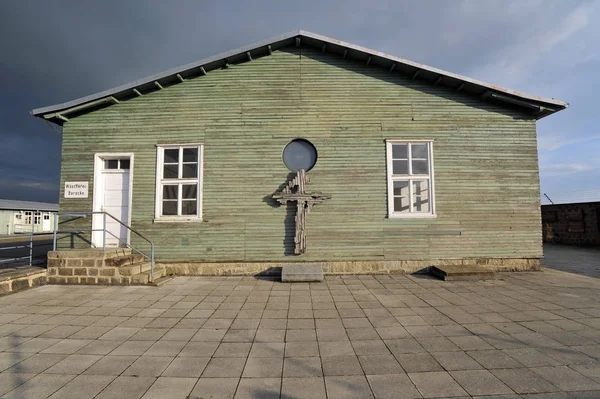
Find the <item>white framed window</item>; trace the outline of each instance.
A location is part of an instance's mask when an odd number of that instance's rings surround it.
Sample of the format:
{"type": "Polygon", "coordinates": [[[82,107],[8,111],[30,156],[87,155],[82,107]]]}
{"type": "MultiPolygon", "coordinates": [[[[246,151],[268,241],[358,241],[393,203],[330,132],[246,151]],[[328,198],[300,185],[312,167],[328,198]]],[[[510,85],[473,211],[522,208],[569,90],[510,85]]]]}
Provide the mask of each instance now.
{"type": "Polygon", "coordinates": [[[183,145],[163,145],[157,146],[157,165],[156,200],[155,221],[188,221],[201,220],[202,213],[203,144],[185,144],[183,145]]]}
{"type": "Polygon", "coordinates": [[[388,195],[388,218],[419,217],[435,217],[433,162],[433,140],[386,140],[387,173],[388,195]]]}
{"type": "Polygon", "coordinates": [[[33,212],[31,211],[24,211],[24,224],[27,225],[31,225],[32,223],[32,218],[33,212]]]}
{"type": "Polygon", "coordinates": [[[34,224],[36,225],[40,225],[41,223],[41,212],[37,211],[34,214],[34,224]]]}

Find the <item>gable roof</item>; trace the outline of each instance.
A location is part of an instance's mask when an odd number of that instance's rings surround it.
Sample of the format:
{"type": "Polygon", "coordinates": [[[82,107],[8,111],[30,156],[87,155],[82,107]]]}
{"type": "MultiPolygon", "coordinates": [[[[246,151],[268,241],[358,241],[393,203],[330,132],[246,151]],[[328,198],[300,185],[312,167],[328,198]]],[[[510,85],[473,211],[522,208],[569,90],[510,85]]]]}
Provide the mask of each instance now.
{"type": "Polygon", "coordinates": [[[43,211],[47,211],[58,212],[59,206],[57,203],[50,203],[29,201],[0,199],[0,210],[22,210],[43,211]]]}
{"type": "Polygon", "coordinates": [[[186,78],[199,76],[228,65],[251,61],[255,57],[269,55],[275,50],[292,45],[304,45],[317,48],[324,52],[336,54],[346,59],[364,62],[374,67],[386,68],[392,73],[401,73],[416,79],[447,87],[454,90],[468,93],[487,101],[497,101],[525,109],[538,119],[568,107],[568,103],[552,98],[546,98],[527,94],[477,80],[352,44],[302,30],[297,30],[253,44],[213,56],[175,68],[107,90],[63,103],[32,110],[31,114],[61,125],[68,120],[69,114],[88,112],[97,107],[117,103],[122,100],[160,89],[164,86],[184,82],[186,78]]]}

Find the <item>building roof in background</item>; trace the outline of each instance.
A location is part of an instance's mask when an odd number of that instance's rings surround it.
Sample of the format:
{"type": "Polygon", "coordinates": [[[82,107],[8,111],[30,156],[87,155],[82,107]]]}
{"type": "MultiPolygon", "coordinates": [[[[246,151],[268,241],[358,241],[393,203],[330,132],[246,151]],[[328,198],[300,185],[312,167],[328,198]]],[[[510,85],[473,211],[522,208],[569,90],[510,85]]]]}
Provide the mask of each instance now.
{"type": "Polygon", "coordinates": [[[575,191],[569,192],[559,193],[555,195],[553,194],[548,194],[550,200],[543,195],[542,196],[542,205],[557,205],[562,204],[581,203],[585,203],[600,202],[600,189],[593,189],[591,190],[575,191]]]}
{"type": "Polygon", "coordinates": [[[231,64],[250,62],[256,58],[269,55],[275,50],[294,45],[312,47],[329,54],[334,54],[345,59],[363,62],[373,67],[386,68],[391,73],[401,74],[417,80],[478,96],[484,101],[492,101],[520,108],[530,113],[534,118],[539,119],[568,107],[568,103],[552,98],[546,98],[527,94],[470,78],[359,46],[302,30],[297,30],[247,46],[216,55],[101,92],[63,103],[32,110],[31,114],[61,125],[75,115],[86,113],[98,108],[110,105],[154,91],[161,89],[165,86],[182,83],[189,78],[202,76],[216,69],[221,69],[231,64]]]}
{"type": "Polygon", "coordinates": [[[0,210],[20,210],[47,211],[58,212],[59,206],[57,203],[50,203],[29,201],[13,200],[0,199],[0,210]]]}

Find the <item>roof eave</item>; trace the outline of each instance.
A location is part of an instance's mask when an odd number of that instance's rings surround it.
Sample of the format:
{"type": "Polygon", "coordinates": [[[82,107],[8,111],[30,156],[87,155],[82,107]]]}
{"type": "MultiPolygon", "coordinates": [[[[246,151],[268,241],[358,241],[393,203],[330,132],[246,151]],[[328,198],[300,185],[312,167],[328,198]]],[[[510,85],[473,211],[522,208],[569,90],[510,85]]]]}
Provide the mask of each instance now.
{"type": "Polygon", "coordinates": [[[443,79],[443,84],[457,90],[464,88],[471,93],[532,110],[533,118],[540,119],[568,107],[568,103],[557,99],[535,96],[477,80],[394,56],[313,33],[301,30],[296,30],[256,43],[219,54],[134,81],[114,88],[59,104],[35,109],[29,112],[33,115],[51,121],[60,125],[68,121],[68,113],[80,111],[106,103],[119,103],[119,97],[128,96],[134,93],[141,95],[140,89],[149,85],[161,87],[161,81],[164,85],[176,78],[184,81],[181,75],[200,70],[204,72],[220,67],[231,58],[238,58],[254,51],[268,49],[269,53],[274,49],[288,45],[295,38],[304,38],[341,49],[345,51],[351,50],[365,56],[374,57],[378,60],[379,64],[384,63],[394,66],[399,63],[406,70],[410,70],[415,78],[421,71],[435,78],[436,84],[443,79]]]}

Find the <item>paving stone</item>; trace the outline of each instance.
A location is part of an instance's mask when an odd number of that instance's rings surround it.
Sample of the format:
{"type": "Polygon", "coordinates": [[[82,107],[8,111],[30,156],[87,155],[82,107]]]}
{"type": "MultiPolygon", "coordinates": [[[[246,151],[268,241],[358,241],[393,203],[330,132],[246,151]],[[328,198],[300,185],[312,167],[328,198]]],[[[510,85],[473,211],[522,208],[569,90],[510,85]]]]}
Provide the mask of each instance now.
{"type": "Polygon", "coordinates": [[[416,337],[416,339],[419,343],[426,351],[431,352],[459,351],[462,350],[452,342],[448,338],[440,336],[441,337],[416,337]]]}
{"type": "Polygon", "coordinates": [[[514,392],[506,385],[487,370],[467,370],[463,371],[454,371],[450,372],[451,376],[471,395],[486,395],[513,394],[514,392]]]}
{"type": "Polygon", "coordinates": [[[285,346],[286,344],[282,342],[266,342],[268,343],[254,342],[252,346],[249,356],[252,357],[284,357],[285,346]]]}
{"type": "Polygon", "coordinates": [[[396,359],[392,355],[388,354],[382,355],[376,355],[358,356],[361,365],[365,375],[401,374],[405,372],[404,371],[396,359]]]}
{"type": "Polygon", "coordinates": [[[219,342],[212,341],[206,342],[200,341],[195,342],[191,342],[187,343],[178,355],[182,357],[211,357],[215,352],[218,346],[220,345],[219,342]]]}
{"type": "Polygon", "coordinates": [[[287,342],[285,345],[285,357],[319,357],[319,347],[316,342],[287,342]]]}
{"type": "Polygon", "coordinates": [[[142,377],[118,376],[94,399],[103,399],[126,398],[136,399],[141,398],[151,385],[155,382],[156,378],[152,377],[142,377]]]}
{"type": "Polygon", "coordinates": [[[467,396],[467,392],[446,372],[442,371],[436,372],[408,373],[408,375],[412,381],[424,398],[461,396],[467,396]]]}
{"type": "Polygon", "coordinates": [[[11,391],[26,382],[37,375],[33,373],[23,373],[7,371],[0,373],[0,398],[5,393],[11,391]]]}
{"type": "Polygon", "coordinates": [[[11,391],[3,395],[3,399],[40,399],[48,397],[61,388],[74,378],[77,376],[73,375],[53,374],[39,374],[20,385],[11,391]]]}
{"type": "Polygon", "coordinates": [[[247,359],[242,376],[244,378],[278,378],[282,377],[283,369],[283,358],[264,358],[255,357],[247,359]]]}
{"type": "Polygon", "coordinates": [[[254,342],[285,342],[285,337],[286,329],[267,329],[259,328],[256,333],[255,337],[254,342]]]}
{"type": "Polygon", "coordinates": [[[168,341],[160,340],[150,347],[144,354],[148,356],[169,356],[174,357],[178,355],[187,343],[184,341],[168,341]]]}
{"type": "Polygon", "coordinates": [[[197,382],[189,396],[191,399],[195,398],[210,399],[229,399],[233,398],[240,380],[239,378],[200,378],[197,382]]]}
{"type": "Polygon", "coordinates": [[[128,368],[122,374],[125,375],[155,377],[159,377],[174,359],[174,357],[164,356],[149,356],[145,355],[140,357],[128,368]]]}
{"type": "Polygon", "coordinates": [[[504,369],[509,368],[518,368],[522,367],[522,364],[518,362],[508,355],[501,351],[497,350],[484,350],[480,351],[470,351],[466,353],[479,363],[486,369],[496,369],[500,368],[504,369]]]}
{"type": "Polygon", "coordinates": [[[495,349],[491,345],[486,342],[481,338],[476,336],[458,336],[456,337],[449,337],[450,340],[455,344],[462,350],[466,351],[475,350],[480,350],[495,349]]]}
{"type": "Polygon", "coordinates": [[[443,369],[441,365],[429,354],[425,353],[412,353],[408,354],[395,354],[396,358],[402,367],[407,373],[411,373],[431,371],[442,371],[443,369]]]}
{"type": "Polygon", "coordinates": [[[161,376],[166,377],[174,377],[197,378],[201,376],[203,371],[210,360],[208,357],[176,357],[162,373],[161,376]]]}
{"type": "Polygon", "coordinates": [[[67,355],[55,354],[36,354],[26,357],[21,362],[21,357],[17,357],[12,353],[8,353],[9,356],[15,360],[17,364],[7,370],[12,373],[31,373],[36,374],[41,373],[67,357],[67,355]]]}
{"type": "Polygon", "coordinates": [[[286,331],[285,342],[303,342],[316,341],[316,330],[300,329],[288,329],[286,331]]]}
{"type": "Polygon", "coordinates": [[[559,391],[560,390],[549,381],[543,378],[529,369],[525,368],[518,369],[503,369],[491,370],[491,372],[513,390],[519,394],[536,393],[546,393],[559,391]]]}
{"type": "Polygon", "coordinates": [[[192,337],[191,341],[214,341],[221,342],[227,331],[226,329],[218,329],[202,328],[192,337]]]}
{"type": "Polygon", "coordinates": [[[398,354],[411,353],[419,353],[426,352],[424,348],[413,338],[403,338],[405,339],[389,340],[384,341],[388,348],[394,355],[398,354]]]}
{"type": "Polygon", "coordinates": [[[354,355],[355,353],[353,346],[350,343],[350,341],[335,341],[329,342],[328,340],[324,342],[319,342],[319,348],[320,356],[324,357],[335,356],[350,355],[354,355]]]}
{"type": "Polygon", "coordinates": [[[531,368],[531,370],[543,377],[545,379],[551,382],[562,390],[567,391],[585,391],[600,390],[600,384],[585,376],[565,366],[556,366],[552,367],[539,367],[531,368]]]}
{"type": "Polygon", "coordinates": [[[340,376],[363,375],[363,371],[356,355],[352,355],[350,356],[342,356],[322,357],[321,360],[323,368],[323,372],[325,376],[340,376]]]}
{"type": "Polygon", "coordinates": [[[349,341],[346,331],[343,327],[337,327],[333,328],[317,328],[316,332],[318,341],[323,342],[332,342],[345,341],[349,341]]]}
{"type": "Polygon", "coordinates": [[[43,372],[54,374],[80,374],[103,357],[99,355],[82,355],[74,354],[67,357],[46,370],[43,372]]]}
{"type": "Polygon", "coordinates": [[[559,362],[545,355],[538,350],[533,348],[522,348],[518,349],[509,349],[502,351],[511,357],[516,360],[523,365],[527,367],[554,366],[560,364],[559,362]]]}
{"type": "Polygon", "coordinates": [[[68,383],[52,395],[49,399],[64,399],[69,398],[78,399],[93,398],[109,384],[115,378],[111,376],[83,375],[79,375],[73,379],[68,383]]]}
{"type": "Polygon", "coordinates": [[[281,380],[278,378],[242,378],[239,383],[235,396],[235,399],[254,399],[258,398],[265,399],[280,399],[280,394],[281,380]]]}
{"type": "Polygon", "coordinates": [[[300,357],[296,358],[284,358],[283,378],[292,377],[320,377],[324,375],[321,366],[321,359],[318,357],[300,357]]]}
{"type": "Polygon", "coordinates": [[[222,342],[218,347],[213,356],[214,357],[246,357],[249,355],[252,344],[250,343],[232,343],[222,342]]]}
{"type": "Polygon", "coordinates": [[[376,399],[406,399],[421,398],[420,394],[406,373],[398,373],[398,374],[382,375],[367,375],[366,377],[370,385],[372,391],[376,399]]]}
{"type": "Polygon", "coordinates": [[[380,339],[380,338],[376,330],[372,327],[368,327],[366,328],[347,328],[346,332],[348,336],[351,341],[364,340],[376,340],[380,339]]]}
{"type": "Polygon", "coordinates": [[[159,377],[143,396],[142,399],[162,399],[166,398],[173,399],[186,399],[194,387],[198,379],[195,378],[159,377]]]}
{"type": "Polygon", "coordinates": [[[374,397],[365,376],[361,375],[351,376],[325,376],[325,382],[326,390],[328,399],[331,399],[370,398],[374,397]]]}
{"type": "Polygon", "coordinates": [[[325,388],[323,377],[300,377],[296,378],[290,377],[284,377],[282,382],[281,399],[327,399],[325,388]]]}
{"type": "Polygon", "coordinates": [[[363,355],[386,354],[391,353],[383,341],[379,339],[376,340],[369,340],[351,341],[356,355],[363,355]]]}
{"type": "Polygon", "coordinates": [[[83,374],[100,375],[107,375],[118,376],[134,362],[139,358],[136,356],[106,356],[99,360],[86,370],[83,374]]]}
{"type": "Polygon", "coordinates": [[[212,358],[209,362],[204,371],[201,377],[241,377],[242,373],[244,367],[246,362],[246,357],[240,358],[212,358]]]}

